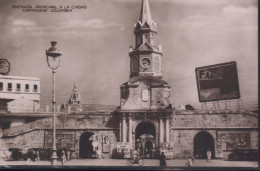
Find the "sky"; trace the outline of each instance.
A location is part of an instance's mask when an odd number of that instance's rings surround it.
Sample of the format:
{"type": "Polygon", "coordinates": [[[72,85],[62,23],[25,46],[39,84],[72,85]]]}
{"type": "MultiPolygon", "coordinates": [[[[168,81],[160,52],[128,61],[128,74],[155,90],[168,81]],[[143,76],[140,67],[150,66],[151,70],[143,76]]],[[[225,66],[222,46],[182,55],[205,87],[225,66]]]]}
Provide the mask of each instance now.
{"type": "MultiPolygon", "coordinates": [[[[52,93],[52,76],[46,62],[45,50],[50,47],[50,41],[58,41],[57,45],[63,52],[61,64],[57,71],[56,77],[57,103],[67,102],[73,89],[74,82],[77,82],[80,94],[84,103],[95,104],[119,105],[120,85],[129,80],[130,64],[128,53],[130,45],[134,45],[133,27],[138,18],[141,4],[141,0],[55,0],[1,0],[0,5],[0,58],[7,58],[11,64],[11,70],[9,75],[17,75],[41,78],[41,107],[51,103],[52,93]],[[25,12],[20,8],[13,8],[14,6],[25,5],[69,6],[87,6],[87,9],[74,9],[70,12],[25,12]]],[[[195,73],[195,68],[203,66],[233,61],[237,61],[238,74],[241,99],[245,105],[257,105],[258,101],[258,25],[257,21],[258,13],[258,0],[149,0],[153,20],[157,23],[158,34],[157,39],[157,45],[162,45],[163,49],[162,66],[163,79],[171,85],[171,101],[174,107],[186,104],[190,104],[194,106],[200,106],[198,97],[195,73]]]]}

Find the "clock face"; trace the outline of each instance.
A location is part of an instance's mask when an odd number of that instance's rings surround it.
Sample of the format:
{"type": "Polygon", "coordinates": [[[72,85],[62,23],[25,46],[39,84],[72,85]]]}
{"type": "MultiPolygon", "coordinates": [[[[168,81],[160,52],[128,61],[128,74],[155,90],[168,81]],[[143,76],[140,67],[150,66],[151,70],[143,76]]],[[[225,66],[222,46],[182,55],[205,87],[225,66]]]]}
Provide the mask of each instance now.
{"type": "Polygon", "coordinates": [[[0,74],[4,74],[4,75],[8,73],[10,70],[10,64],[8,60],[4,59],[0,59],[0,74]]]}
{"type": "Polygon", "coordinates": [[[145,57],[141,59],[140,64],[142,68],[147,69],[151,66],[151,62],[149,58],[145,57]]]}

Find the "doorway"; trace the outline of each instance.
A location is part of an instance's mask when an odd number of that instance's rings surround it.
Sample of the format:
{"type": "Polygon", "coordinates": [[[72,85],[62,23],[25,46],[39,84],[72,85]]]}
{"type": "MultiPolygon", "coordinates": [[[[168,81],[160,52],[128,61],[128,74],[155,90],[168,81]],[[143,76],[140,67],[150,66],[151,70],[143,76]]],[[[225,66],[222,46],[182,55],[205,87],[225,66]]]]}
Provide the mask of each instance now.
{"type": "Polygon", "coordinates": [[[93,139],[91,137],[95,134],[91,132],[85,132],[87,133],[83,133],[80,138],[79,156],[81,158],[92,158],[93,150],[93,144],[92,146],[93,139]]]}
{"type": "Polygon", "coordinates": [[[141,123],[137,125],[135,132],[135,140],[136,144],[135,145],[136,149],[142,157],[149,158],[153,158],[155,150],[156,136],[156,129],[154,125],[152,123],[148,122],[141,122],[141,123]]]}
{"type": "Polygon", "coordinates": [[[202,132],[197,133],[194,138],[194,157],[200,159],[207,159],[207,151],[210,150],[212,154],[212,158],[215,158],[215,150],[214,139],[211,134],[207,133],[209,132],[202,131],[202,132]]]}

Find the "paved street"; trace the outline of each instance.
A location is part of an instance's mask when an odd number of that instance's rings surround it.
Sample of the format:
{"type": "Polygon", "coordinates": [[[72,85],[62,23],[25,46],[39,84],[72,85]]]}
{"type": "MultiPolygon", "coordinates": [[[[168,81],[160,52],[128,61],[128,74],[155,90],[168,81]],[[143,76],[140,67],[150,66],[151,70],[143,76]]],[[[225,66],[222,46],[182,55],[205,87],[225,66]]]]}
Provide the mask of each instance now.
{"type": "MultiPolygon", "coordinates": [[[[69,161],[64,165],[69,166],[128,166],[127,164],[127,160],[125,159],[79,159],[77,160],[73,160],[69,161]]],[[[220,159],[218,160],[212,160],[211,163],[207,163],[206,160],[198,159],[194,161],[193,167],[258,167],[258,163],[257,162],[245,161],[224,161],[220,159]]],[[[167,166],[180,167],[184,167],[186,162],[186,160],[176,159],[174,160],[167,160],[167,166]]],[[[27,165],[26,161],[3,161],[2,160],[1,165],[27,165]]],[[[144,159],[145,163],[144,166],[159,166],[159,160],[153,159],[144,159]]],[[[50,165],[50,161],[40,161],[39,164],[36,162],[32,162],[28,165],[50,165]]],[[[58,161],[58,165],[61,165],[60,161],[59,163],[58,161]]]]}

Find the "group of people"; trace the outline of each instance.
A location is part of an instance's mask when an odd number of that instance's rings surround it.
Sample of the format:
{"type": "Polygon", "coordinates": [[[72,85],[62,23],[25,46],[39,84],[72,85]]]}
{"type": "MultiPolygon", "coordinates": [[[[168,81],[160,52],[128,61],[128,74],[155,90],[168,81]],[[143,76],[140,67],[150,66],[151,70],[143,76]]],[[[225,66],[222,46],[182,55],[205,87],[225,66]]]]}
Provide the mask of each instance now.
{"type": "Polygon", "coordinates": [[[70,152],[69,149],[67,152],[66,150],[66,154],[64,150],[63,152],[62,150],[60,159],[61,160],[61,164],[63,165],[68,161],[70,160],[70,152]]]}
{"type": "Polygon", "coordinates": [[[37,162],[39,164],[40,159],[40,155],[39,151],[29,150],[27,156],[28,154],[27,159],[27,164],[29,164],[33,161],[37,162]]]}

